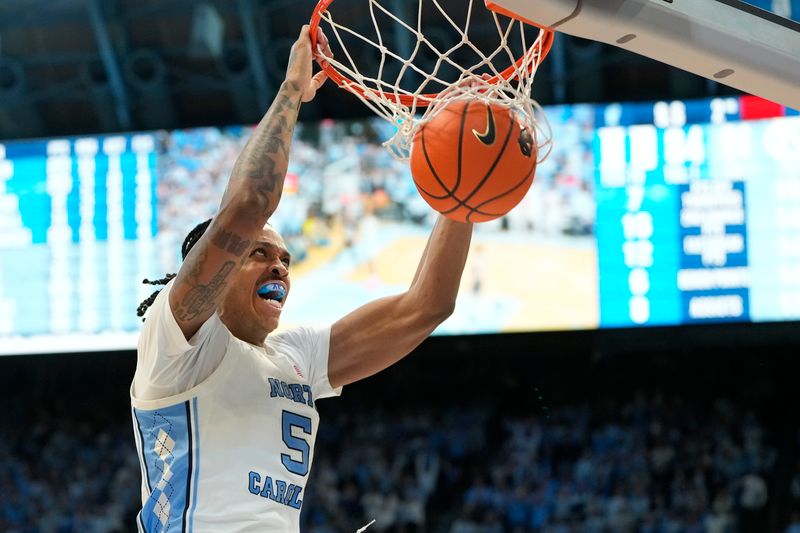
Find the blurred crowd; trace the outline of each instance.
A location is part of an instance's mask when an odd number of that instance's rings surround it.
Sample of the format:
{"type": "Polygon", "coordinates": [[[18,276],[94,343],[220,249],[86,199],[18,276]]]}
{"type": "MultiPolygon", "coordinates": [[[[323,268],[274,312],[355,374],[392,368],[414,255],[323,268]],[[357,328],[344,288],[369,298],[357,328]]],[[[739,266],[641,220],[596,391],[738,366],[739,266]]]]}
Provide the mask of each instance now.
{"type": "Polygon", "coordinates": [[[708,412],[661,398],[639,398],[627,404],[606,406],[602,411],[584,404],[558,408],[546,415],[507,416],[486,410],[405,413],[401,418],[376,411],[328,423],[325,439],[320,433],[320,458],[305,516],[308,531],[320,533],[352,530],[375,518],[375,531],[446,531],[450,533],[540,532],[555,533],[587,532],[592,533],[729,533],[766,531],[770,492],[777,456],[757,418],[721,400],[708,412]]]}
{"type": "Polygon", "coordinates": [[[140,502],[140,468],[131,436],[131,423],[110,418],[90,420],[86,413],[60,413],[56,416],[41,411],[22,424],[14,425],[0,424],[0,531],[8,533],[77,533],[126,532],[135,530],[136,505],[140,502]]]}
{"type": "MultiPolygon", "coordinates": [[[[387,412],[378,407],[323,416],[316,446],[315,461],[303,506],[302,530],[311,533],[354,531],[375,519],[369,531],[466,533],[527,532],[742,533],[766,531],[770,509],[774,510],[777,451],[757,416],[722,400],[706,410],[669,398],[640,396],[628,403],[600,402],[600,406],[576,405],[536,409],[539,413],[514,415],[490,408],[434,408],[387,412]]],[[[87,420],[78,413],[40,414],[14,431],[4,424],[0,438],[0,531],[11,533],[91,533],[131,531],[139,504],[140,472],[128,421],[87,420]]],[[[800,476],[795,476],[790,490],[796,510],[800,498],[800,476]]],[[[784,530],[796,533],[800,522],[784,530]]]]}
{"type": "MultiPolygon", "coordinates": [[[[297,126],[281,203],[271,222],[285,238],[293,256],[301,260],[310,246],[329,243],[333,228],[342,228],[346,239],[358,232],[362,220],[370,217],[413,225],[430,223],[434,214],[416,191],[407,162],[396,160],[380,143],[394,134],[390,126],[377,118],[354,122],[336,122],[331,120],[297,126]]],[[[162,243],[164,267],[169,270],[175,263],[176,246],[194,225],[214,214],[238,155],[251,132],[252,128],[237,127],[228,129],[206,128],[179,130],[166,134],[163,139],[164,153],[159,162],[157,195],[158,203],[159,239],[162,243]]],[[[549,157],[537,169],[535,184],[519,206],[495,224],[505,230],[556,236],[590,235],[593,231],[595,210],[592,188],[594,173],[590,106],[553,108],[551,120],[554,138],[558,138],[549,157]]]]}

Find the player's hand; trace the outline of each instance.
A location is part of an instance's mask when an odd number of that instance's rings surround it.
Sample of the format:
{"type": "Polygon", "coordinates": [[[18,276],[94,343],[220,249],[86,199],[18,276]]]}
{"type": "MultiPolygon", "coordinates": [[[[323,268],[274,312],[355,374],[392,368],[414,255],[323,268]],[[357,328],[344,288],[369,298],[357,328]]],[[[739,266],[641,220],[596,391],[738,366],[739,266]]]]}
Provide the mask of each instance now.
{"type": "Polygon", "coordinates": [[[333,58],[333,53],[331,50],[328,38],[324,33],[321,28],[317,28],[317,49],[313,51],[315,61],[321,66],[327,65],[327,58],[333,58]]]}
{"type": "MultiPolygon", "coordinates": [[[[312,51],[312,45],[308,25],[303,25],[299,37],[292,47],[287,68],[286,80],[298,86],[302,92],[301,102],[308,102],[313,99],[317,91],[327,79],[327,75],[322,71],[313,76],[313,59],[321,54],[312,51]]],[[[329,53],[328,43],[319,29],[318,42],[321,47],[329,53]]]]}

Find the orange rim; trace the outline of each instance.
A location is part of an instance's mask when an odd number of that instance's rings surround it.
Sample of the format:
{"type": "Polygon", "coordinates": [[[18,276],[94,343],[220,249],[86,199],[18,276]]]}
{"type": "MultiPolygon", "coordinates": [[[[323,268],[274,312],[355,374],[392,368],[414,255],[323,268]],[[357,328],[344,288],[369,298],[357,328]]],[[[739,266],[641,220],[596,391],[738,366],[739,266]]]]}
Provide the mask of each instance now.
{"type": "MultiPolygon", "coordinates": [[[[435,101],[440,93],[426,93],[415,97],[411,95],[398,95],[364,87],[358,84],[338,71],[329,62],[325,62],[321,66],[331,80],[335,82],[338,86],[355,94],[365,97],[369,93],[409,107],[416,103],[417,107],[426,107],[435,101]]],[[[313,49],[317,50],[317,33],[323,12],[327,10],[334,0],[319,0],[315,8],[310,21],[310,33],[313,49]]],[[[554,38],[554,33],[551,29],[540,28],[541,49],[538,59],[531,65],[531,69],[542,62],[548,54],[552,46],[554,38]]],[[[525,56],[518,58],[515,64],[508,67],[497,76],[493,76],[485,81],[495,85],[502,79],[507,81],[513,78],[517,70],[522,66],[525,56]]],[[[529,22],[516,17],[511,17],[526,23],[529,22]]],[[[535,44],[530,48],[532,49],[537,45],[535,44]]]]}

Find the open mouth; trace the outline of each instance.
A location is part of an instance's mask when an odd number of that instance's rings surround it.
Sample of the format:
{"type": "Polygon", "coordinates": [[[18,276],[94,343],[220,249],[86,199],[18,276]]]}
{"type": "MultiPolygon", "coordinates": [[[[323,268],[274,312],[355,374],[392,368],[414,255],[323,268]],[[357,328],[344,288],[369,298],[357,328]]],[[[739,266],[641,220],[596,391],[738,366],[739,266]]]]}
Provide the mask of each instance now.
{"type": "Polygon", "coordinates": [[[286,294],[286,289],[282,284],[271,282],[262,285],[258,288],[257,293],[258,297],[269,302],[277,302],[280,306],[285,298],[286,294]]]}

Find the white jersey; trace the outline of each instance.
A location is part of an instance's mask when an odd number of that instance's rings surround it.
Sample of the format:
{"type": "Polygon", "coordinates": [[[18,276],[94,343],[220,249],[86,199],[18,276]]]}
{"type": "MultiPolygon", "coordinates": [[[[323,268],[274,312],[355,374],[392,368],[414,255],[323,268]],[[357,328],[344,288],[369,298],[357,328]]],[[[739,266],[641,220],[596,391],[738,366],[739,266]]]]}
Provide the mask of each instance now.
{"type": "Polygon", "coordinates": [[[263,346],[254,346],[233,336],[215,313],[188,342],[171,312],[168,295],[172,282],[158,296],[150,310],[139,340],[137,367],[131,390],[134,433],[142,471],[142,509],[137,518],[139,530],[149,533],[172,532],[299,532],[299,516],[311,464],[319,419],[315,406],[318,399],[341,394],[330,387],[327,371],[330,329],[299,328],[269,336],[263,346]]]}

